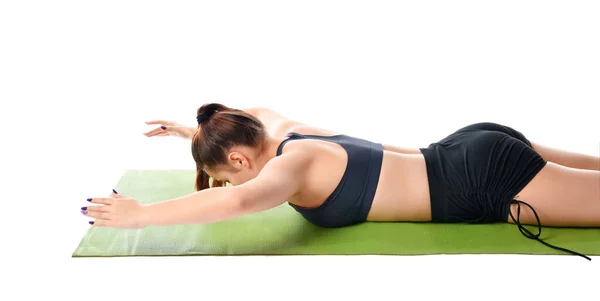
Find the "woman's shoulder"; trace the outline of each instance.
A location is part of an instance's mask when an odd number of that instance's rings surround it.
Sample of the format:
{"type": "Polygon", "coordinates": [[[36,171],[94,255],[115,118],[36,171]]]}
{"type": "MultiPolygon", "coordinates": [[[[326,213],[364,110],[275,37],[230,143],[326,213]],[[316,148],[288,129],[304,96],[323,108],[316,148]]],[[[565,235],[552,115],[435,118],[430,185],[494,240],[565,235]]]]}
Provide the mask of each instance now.
{"type": "Polygon", "coordinates": [[[301,125],[293,125],[288,128],[287,127],[286,135],[290,133],[295,133],[303,135],[329,136],[340,135],[341,133],[331,131],[316,127],[303,124],[299,124],[301,125]]]}
{"type": "Polygon", "coordinates": [[[287,135],[292,132],[305,135],[322,135],[327,136],[340,134],[328,130],[309,125],[300,121],[291,119],[278,112],[268,108],[262,107],[252,107],[254,108],[245,109],[244,111],[252,115],[261,121],[265,126],[270,135],[277,137],[282,137],[287,135]]]}

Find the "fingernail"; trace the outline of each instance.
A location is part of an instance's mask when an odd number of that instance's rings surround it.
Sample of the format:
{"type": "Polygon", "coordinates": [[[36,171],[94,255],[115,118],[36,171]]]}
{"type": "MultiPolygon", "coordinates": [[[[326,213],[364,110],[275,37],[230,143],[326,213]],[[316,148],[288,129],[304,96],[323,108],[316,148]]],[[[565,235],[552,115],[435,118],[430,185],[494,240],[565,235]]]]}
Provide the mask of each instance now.
{"type": "Polygon", "coordinates": [[[166,130],[166,126],[161,126],[161,129],[166,130]]]}
{"type": "Polygon", "coordinates": [[[94,223],[94,221],[89,221],[89,224],[93,225],[94,223]]]}
{"type": "Polygon", "coordinates": [[[113,191],[115,194],[119,194],[118,193],[114,188],[113,191]]]}
{"type": "Polygon", "coordinates": [[[87,201],[90,202],[92,201],[92,198],[88,198],[87,201]]]}
{"type": "Polygon", "coordinates": [[[80,212],[85,215],[86,213],[87,215],[87,211],[83,210],[80,212]]]}
{"type": "Polygon", "coordinates": [[[81,210],[87,210],[87,207],[81,207],[81,210]]]}

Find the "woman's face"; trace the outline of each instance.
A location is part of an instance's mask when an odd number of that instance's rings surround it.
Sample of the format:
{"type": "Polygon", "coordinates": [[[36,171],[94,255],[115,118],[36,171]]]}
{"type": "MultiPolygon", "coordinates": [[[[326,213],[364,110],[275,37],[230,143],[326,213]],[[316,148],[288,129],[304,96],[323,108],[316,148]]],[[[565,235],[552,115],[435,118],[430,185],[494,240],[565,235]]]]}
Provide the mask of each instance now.
{"type": "Polygon", "coordinates": [[[230,183],[235,186],[238,185],[245,183],[250,180],[257,176],[247,169],[241,169],[243,170],[235,171],[228,171],[222,170],[224,171],[217,172],[217,176],[216,179],[218,180],[222,180],[230,183]]]}
{"type": "Polygon", "coordinates": [[[222,167],[213,170],[206,170],[209,176],[210,176],[217,180],[228,182],[235,186],[245,183],[254,178],[258,175],[258,172],[250,169],[245,166],[238,167],[234,168],[230,166],[222,167]]]}

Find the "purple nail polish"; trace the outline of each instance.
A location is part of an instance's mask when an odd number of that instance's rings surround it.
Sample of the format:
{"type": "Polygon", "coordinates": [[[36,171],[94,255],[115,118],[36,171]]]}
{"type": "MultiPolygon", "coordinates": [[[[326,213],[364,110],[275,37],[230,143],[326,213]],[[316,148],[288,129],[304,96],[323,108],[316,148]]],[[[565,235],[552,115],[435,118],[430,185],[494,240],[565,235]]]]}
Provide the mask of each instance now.
{"type": "Polygon", "coordinates": [[[166,126],[161,126],[161,129],[166,130],[166,126]]]}
{"type": "Polygon", "coordinates": [[[85,215],[86,213],[87,215],[87,211],[86,210],[82,210],[81,213],[85,215]]]}
{"type": "Polygon", "coordinates": [[[87,201],[90,202],[92,201],[92,198],[88,198],[87,201]]]}
{"type": "Polygon", "coordinates": [[[119,194],[118,193],[114,188],[113,191],[115,194],[119,194]]]}
{"type": "Polygon", "coordinates": [[[87,210],[87,207],[81,207],[81,210],[87,210]]]}
{"type": "Polygon", "coordinates": [[[89,221],[89,224],[93,225],[94,223],[94,221],[89,221]]]}

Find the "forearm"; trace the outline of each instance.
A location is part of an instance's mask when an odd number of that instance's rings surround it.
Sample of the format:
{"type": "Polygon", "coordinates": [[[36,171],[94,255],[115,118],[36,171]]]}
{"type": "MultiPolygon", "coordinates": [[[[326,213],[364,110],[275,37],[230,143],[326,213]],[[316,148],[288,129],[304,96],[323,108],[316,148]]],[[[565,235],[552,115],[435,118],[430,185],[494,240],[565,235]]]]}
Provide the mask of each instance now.
{"type": "Polygon", "coordinates": [[[185,127],[186,131],[186,138],[191,140],[196,132],[198,131],[198,127],[196,126],[192,127],[185,127]]]}
{"type": "Polygon", "coordinates": [[[143,222],[144,226],[163,226],[187,224],[201,224],[217,222],[235,218],[243,214],[241,202],[237,200],[229,187],[217,187],[199,191],[182,197],[151,204],[144,205],[143,210],[143,222]]]}

